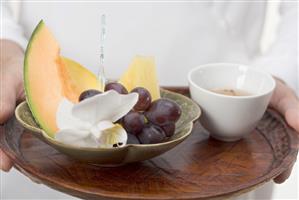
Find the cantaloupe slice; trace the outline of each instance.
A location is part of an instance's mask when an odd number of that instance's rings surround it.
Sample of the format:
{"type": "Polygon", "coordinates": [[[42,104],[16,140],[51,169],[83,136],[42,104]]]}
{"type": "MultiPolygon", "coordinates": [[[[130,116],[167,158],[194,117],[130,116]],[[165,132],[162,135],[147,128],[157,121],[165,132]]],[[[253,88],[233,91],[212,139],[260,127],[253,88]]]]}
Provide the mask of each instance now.
{"type": "Polygon", "coordinates": [[[125,86],[128,91],[130,91],[136,87],[143,87],[147,89],[151,94],[152,98],[152,100],[155,100],[160,98],[160,92],[157,75],[156,69],[155,62],[153,57],[137,56],[133,59],[133,60],[127,71],[123,74],[119,81],[119,83],[120,83],[125,86]]]}
{"type": "Polygon", "coordinates": [[[50,31],[46,26],[42,20],[37,26],[32,34],[25,53],[24,68],[24,82],[27,101],[31,111],[36,121],[50,136],[54,136],[55,132],[57,132],[56,117],[56,111],[61,100],[65,97],[73,102],[77,102],[80,94],[85,90],[102,88],[99,81],[98,82],[96,76],[79,64],[69,59],[60,56],[60,48],[58,43],[50,31]]]}

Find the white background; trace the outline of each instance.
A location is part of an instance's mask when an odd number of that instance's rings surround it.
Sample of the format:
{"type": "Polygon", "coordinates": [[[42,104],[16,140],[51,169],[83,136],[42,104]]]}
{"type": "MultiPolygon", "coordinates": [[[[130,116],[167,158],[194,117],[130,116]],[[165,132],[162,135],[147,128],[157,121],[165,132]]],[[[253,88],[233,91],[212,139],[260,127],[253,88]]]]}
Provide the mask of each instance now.
{"type": "MultiPolygon", "coordinates": [[[[1,178],[0,187],[0,199],[73,199],[73,197],[55,191],[43,185],[35,183],[13,168],[9,173],[0,172],[0,180],[1,178]]],[[[298,162],[294,168],[293,172],[290,178],[283,184],[274,186],[274,191],[272,195],[272,199],[298,199],[299,186],[298,185],[298,173],[299,167],[298,162]]],[[[270,4],[269,8],[268,17],[267,15],[268,20],[265,26],[264,36],[262,42],[262,49],[266,50],[269,45],[276,36],[272,34],[275,27],[279,21],[279,18],[277,14],[277,6],[279,3],[277,0],[277,3],[270,4]]],[[[254,194],[250,194],[242,197],[239,199],[257,199],[254,194]]],[[[261,194],[265,193],[268,187],[267,185],[255,192],[261,194]]],[[[265,199],[267,198],[260,195],[260,199],[265,199]]]]}

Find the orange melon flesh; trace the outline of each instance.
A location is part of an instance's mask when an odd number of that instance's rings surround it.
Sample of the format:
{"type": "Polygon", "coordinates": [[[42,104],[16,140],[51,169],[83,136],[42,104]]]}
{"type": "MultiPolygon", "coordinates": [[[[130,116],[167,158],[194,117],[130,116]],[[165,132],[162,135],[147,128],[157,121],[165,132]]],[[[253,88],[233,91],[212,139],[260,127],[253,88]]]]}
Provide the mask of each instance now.
{"type": "Polygon", "coordinates": [[[152,97],[152,101],[160,98],[160,91],[159,86],[156,69],[155,62],[153,57],[137,56],[133,59],[133,60],[131,64],[128,69],[119,80],[119,84],[120,83],[125,86],[128,91],[130,91],[136,87],[143,87],[147,89],[150,93],[152,97]]]}
{"type": "Polygon", "coordinates": [[[24,82],[27,101],[31,111],[36,121],[46,133],[53,137],[58,130],[56,123],[56,111],[61,100],[65,97],[73,102],[77,102],[80,94],[85,90],[102,88],[99,82],[94,74],[87,70],[79,64],[69,59],[60,56],[60,48],[58,43],[50,31],[46,26],[42,20],[34,31],[29,42],[25,53],[24,68],[24,82]]]}

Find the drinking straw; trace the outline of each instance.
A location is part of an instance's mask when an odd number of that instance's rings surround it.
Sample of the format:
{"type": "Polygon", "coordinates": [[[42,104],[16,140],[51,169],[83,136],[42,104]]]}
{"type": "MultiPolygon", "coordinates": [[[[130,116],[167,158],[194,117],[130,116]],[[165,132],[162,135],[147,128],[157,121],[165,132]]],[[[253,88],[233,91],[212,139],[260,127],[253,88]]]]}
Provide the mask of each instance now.
{"type": "Polygon", "coordinates": [[[104,91],[104,88],[106,83],[106,79],[104,71],[104,43],[106,35],[106,17],[104,13],[102,16],[101,14],[101,22],[100,39],[100,63],[98,75],[98,79],[100,82],[102,86],[102,90],[104,91]]]}

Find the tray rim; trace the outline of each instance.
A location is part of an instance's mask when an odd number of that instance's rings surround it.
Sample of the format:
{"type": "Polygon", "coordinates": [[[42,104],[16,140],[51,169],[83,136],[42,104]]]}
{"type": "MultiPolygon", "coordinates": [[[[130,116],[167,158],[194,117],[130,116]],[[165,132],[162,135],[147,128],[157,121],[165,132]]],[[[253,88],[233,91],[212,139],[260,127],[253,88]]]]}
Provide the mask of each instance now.
{"type": "MultiPolygon", "coordinates": [[[[46,185],[54,189],[59,191],[64,192],[70,195],[82,198],[94,198],[98,196],[105,198],[126,199],[126,196],[122,196],[121,197],[122,193],[115,193],[104,191],[90,191],[85,189],[79,188],[74,189],[69,185],[60,182],[60,187],[54,187],[58,183],[48,177],[38,173],[30,167],[30,165],[21,161],[16,157],[16,153],[9,148],[6,139],[5,134],[0,134],[0,146],[3,151],[12,159],[15,164],[15,168],[26,176],[30,178],[46,185]],[[3,140],[6,144],[1,144],[3,140]],[[82,194],[91,196],[82,196],[82,194]]],[[[212,196],[208,195],[199,197],[194,196],[180,197],[182,199],[194,199],[198,198],[203,199],[216,199],[221,198],[221,199],[239,195],[243,193],[248,192],[262,185],[276,177],[289,167],[295,163],[298,152],[299,146],[299,139],[298,134],[292,128],[288,126],[280,114],[275,110],[269,107],[266,111],[271,113],[274,117],[283,122],[284,125],[287,130],[289,136],[292,138],[290,142],[290,148],[294,150],[293,152],[289,152],[282,160],[282,162],[274,169],[264,176],[261,176],[248,183],[249,186],[246,188],[238,188],[233,191],[229,191],[225,193],[212,196]]],[[[170,86],[172,87],[165,87],[165,89],[172,90],[177,90],[188,91],[188,88],[182,86],[176,87],[170,86]]],[[[141,196],[135,195],[137,196],[130,196],[131,199],[155,199],[158,197],[141,196]]],[[[0,128],[1,132],[5,132],[5,126],[1,125],[0,128]]],[[[159,199],[174,199],[170,196],[168,197],[159,197],[159,199]]]]}

